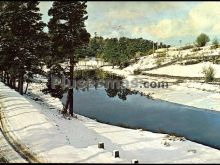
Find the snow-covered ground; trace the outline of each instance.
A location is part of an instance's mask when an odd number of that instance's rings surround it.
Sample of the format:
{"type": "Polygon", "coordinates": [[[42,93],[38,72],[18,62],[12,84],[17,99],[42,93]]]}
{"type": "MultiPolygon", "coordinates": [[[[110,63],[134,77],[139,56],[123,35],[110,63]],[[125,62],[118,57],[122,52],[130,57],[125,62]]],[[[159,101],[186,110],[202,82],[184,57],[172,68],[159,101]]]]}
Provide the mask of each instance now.
{"type": "Polygon", "coordinates": [[[162,63],[160,64],[164,64],[171,61],[177,57],[187,57],[191,56],[192,57],[201,56],[205,56],[220,55],[220,48],[214,49],[210,49],[210,46],[204,46],[206,47],[202,47],[201,50],[194,52],[193,50],[194,48],[184,50],[178,51],[180,50],[174,50],[170,49],[166,50],[167,49],[161,49],[163,51],[160,51],[160,49],[157,51],[153,54],[141,57],[137,62],[131,65],[124,69],[124,70],[133,72],[136,69],[148,69],[157,66],[156,61],[156,57],[159,53],[157,52],[162,52],[166,53],[166,57],[162,63]]]}
{"type": "Polygon", "coordinates": [[[192,77],[204,77],[204,74],[202,72],[204,67],[205,68],[206,68],[210,66],[215,69],[215,76],[216,78],[220,78],[220,65],[218,64],[214,64],[210,62],[201,62],[201,63],[190,65],[183,65],[177,64],[164,67],[156,69],[149,71],[144,71],[144,73],[162,74],[174,76],[192,77]]]}
{"type": "MultiPolygon", "coordinates": [[[[60,100],[52,97],[48,94],[43,94],[41,90],[45,87],[45,79],[41,83],[33,83],[29,85],[28,95],[24,98],[12,90],[0,83],[0,105],[5,117],[9,132],[17,141],[28,147],[31,152],[34,152],[40,160],[47,162],[71,162],[90,163],[94,162],[99,163],[130,163],[132,159],[138,159],[140,163],[220,163],[220,152],[218,150],[183,139],[163,134],[159,134],[140,130],[127,129],[100,123],[82,116],[78,115],[78,119],[65,119],[58,111],[63,108],[60,100]],[[120,150],[120,158],[113,158],[112,153],[113,150],[120,150]],[[104,142],[106,146],[104,150],[97,147],[98,142],[104,142]]],[[[219,102],[220,96],[220,91],[218,85],[205,84],[200,82],[190,81],[178,84],[173,84],[177,80],[173,79],[148,77],[144,75],[133,75],[133,70],[138,69],[151,68],[155,66],[154,55],[142,57],[138,62],[122,70],[108,66],[102,67],[102,69],[125,77],[124,81],[130,82],[133,80],[138,80],[138,86],[134,87],[127,86],[127,87],[158,99],[211,110],[220,111],[220,106],[219,102]],[[172,85],[167,88],[141,88],[139,85],[143,85],[144,81],[154,82],[167,81],[171,83],[172,85]]],[[[200,76],[201,68],[204,63],[207,67],[208,62],[187,66],[189,69],[174,65],[150,71],[160,73],[174,75],[200,76]]],[[[205,46],[202,51],[196,53],[206,55],[211,54],[216,55],[219,50],[211,50],[205,46]]],[[[179,51],[168,51],[170,59],[177,55],[179,51]]],[[[180,53],[184,56],[195,53],[189,49],[180,53]]],[[[213,65],[217,71],[216,77],[219,77],[219,65],[213,65]]],[[[86,65],[99,65],[93,61],[88,61],[86,65]]],[[[78,68],[82,67],[86,63],[81,63],[78,68]]]]}
{"type": "Polygon", "coordinates": [[[132,64],[124,69],[125,71],[129,71],[132,72],[136,69],[144,69],[151,68],[156,66],[156,58],[154,58],[154,54],[151,55],[143,57],[140,58],[136,63],[132,64]]]}
{"type": "MultiPolygon", "coordinates": [[[[220,55],[220,48],[215,49],[211,49],[210,46],[205,46],[199,49],[202,49],[198,51],[193,51],[194,48],[184,50],[178,51],[180,50],[171,49],[165,50],[167,49],[161,49],[162,51],[159,49],[153,54],[145,56],[140,57],[138,61],[136,63],[132,64],[122,70],[132,72],[137,69],[148,69],[157,66],[156,61],[156,57],[159,53],[157,52],[162,52],[166,53],[166,56],[163,62],[161,62],[161,64],[165,64],[172,61],[174,59],[178,56],[179,57],[194,57],[205,56],[220,55]]],[[[88,66],[99,66],[103,65],[103,62],[99,61],[98,62],[94,59],[85,61],[82,61],[78,62],[77,65],[78,69],[79,67],[88,66]]],[[[167,68],[170,69],[176,69],[175,65],[174,68],[167,68]]],[[[109,63],[105,63],[106,66],[109,63]]],[[[217,68],[218,69],[219,69],[218,65],[217,68]]],[[[200,64],[201,65],[200,63],[198,66],[198,68],[200,64]]]]}
{"type": "Polygon", "coordinates": [[[195,82],[191,81],[187,81],[189,82],[183,83],[180,85],[183,86],[190,88],[193,88],[201,90],[206,91],[217,93],[220,93],[220,85],[211,84],[203,83],[195,82]]]}
{"type": "Polygon", "coordinates": [[[101,68],[105,71],[106,71],[120,75],[125,77],[124,81],[126,82],[126,87],[132,90],[135,90],[140,92],[146,95],[148,95],[155,99],[158,99],[167,101],[184,105],[193,106],[193,107],[202,108],[209,110],[216,111],[220,111],[220,106],[219,102],[220,96],[219,90],[220,92],[220,85],[213,85],[205,83],[190,81],[183,83],[178,84],[174,84],[177,79],[159,78],[150,77],[145,75],[133,75],[130,73],[123,70],[122,72],[120,69],[112,69],[112,67],[108,66],[101,68]],[[150,82],[148,83],[154,82],[158,83],[165,82],[169,82],[170,85],[166,88],[157,88],[159,87],[154,88],[148,87],[150,88],[144,88],[143,83],[145,82],[150,82]],[[133,87],[132,81],[134,81],[135,79],[137,83],[136,87],[133,87]]]}
{"type": "Polygon", "coordinates": [[[100,123],[82,116],[78,115],[78,119],[64,119],[58,110],[62,103],[48,95],[44,95],[40,90],[46,85],[43,83],[33,83],[30,87],[29,95],[25,98],[7,87],[0,83],[1,106],[7,120],[9,131],[14,137],[16,139],[24,144],[42,160],[48,162],[76,162],[117,163],[130,163],[132,159],[138,159],[140,163],[212,163],[220,163],[220,151],[215,149],[186,140],[182,138],[175,137],[164,134],[160,134],[139,130],[127,129],[100,123]],[[113,150],[120,150],[120,158],[113,158],[112,153],[113,150]],[[105,146],[105,149],[98,149],[97,146],[98,142],[104,142],[105,146]],[[39,101],[35,101],[37,97],[39,101]]]}
{"type": "Polygon", "coordinates": [[[15,151],[14,150],[11,146],[7,141],[3,135],[1,131],[0,132],[0,162],[1,164],[1,159],[2,157],[4,161],[5,160],[8,163],[26,163],[26,160],[25,160],[15,151]]]}

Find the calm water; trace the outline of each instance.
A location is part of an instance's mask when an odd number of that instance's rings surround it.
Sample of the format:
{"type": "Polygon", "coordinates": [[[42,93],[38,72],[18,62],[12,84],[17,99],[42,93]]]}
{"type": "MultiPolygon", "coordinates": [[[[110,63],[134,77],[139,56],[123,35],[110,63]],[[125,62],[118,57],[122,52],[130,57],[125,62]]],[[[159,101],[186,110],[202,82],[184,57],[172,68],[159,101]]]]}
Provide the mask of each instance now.
{"type": "MultiPolygon", "coordinates": [[[[220,112],[212,112],[202,109],[195,108],[167,102],[158,100],[153,100],[141,95],[141,94],[132,92],[128,90],[123,88],[117,89],[108,89],[108,90],[104,87],[96,88],[92,85],[84,89],[79,89],[74,91],[74,112],[81,115],[91,118],[96,119],[101,122],[110,124],[120,126],[135,128],[140,128],[154,132],[160,132],[179,135],[179,136],[183,136],[190,140],[194,141],[216,148],[220,149],[220,112]]],[[[66,98],[66,94],[65,92],[62,99],[65,100],[66,98]]],[[[109,76],[108,74],[105,78],[109,76]]],[[[87,74],[90,75],[91,73],[87,74]]]]}

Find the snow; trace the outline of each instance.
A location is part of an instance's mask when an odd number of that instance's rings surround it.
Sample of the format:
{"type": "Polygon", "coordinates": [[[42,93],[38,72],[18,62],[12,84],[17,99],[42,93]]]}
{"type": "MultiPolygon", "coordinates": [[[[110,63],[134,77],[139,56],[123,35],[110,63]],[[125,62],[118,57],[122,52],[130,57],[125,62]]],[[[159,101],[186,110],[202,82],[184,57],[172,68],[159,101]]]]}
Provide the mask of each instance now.
{"type": "MultiPolygon", "coordinates": [[[[134,75],[133,72],[136,69],[142,69],[151,68],[155,66],[154,59],[156,53],[151,55],[143,57],[136,63],[125,68],[121,70],[116,67],[113,70],[111,66],[106,66],[101,68],[102,70],[117,74],[125,77],[124,82],[130,82],[134,80],[138,80],[137,87],[126,86],[127,88],[141,92],[146,95],[150,96],[155,99],[158,99],[181,104],[214,111],[220,111],[220,106],[219,102],[220,94],[220,84],[213,84],[201,83],[201,81],[190,81],[185,79],[183,83],[174,84],[179,79],[171,79],[163,77],[155,77],[144,75],[134,75]],[[170,84],[168,88],[142,88],[139,86],[143,86],[143,81],[154,82],[169,82],[170,84]]],[[[210,66],[214,67],[215,73],[215,77],[220,79],[220,65],[209,62],[202,62],[200,63],[191,65],[187,65],[173,64],[168,66],[155,69],[148,71],[143,71],[143,73],[148,73],[160,75],[178,76],[189,77],[204,77],[204,74],[202,72],[204,67],[206,68],[210,66]]],[[[181,57],[190,56],[203,56],[220,55],[220,48],[214,49],[210,49],[210,46],[206,46],[201,48],[202,50],[196,52],[192,52],[192,49],[188,49],[179,51],[173,48],[168,50],[167,55],[168,57],[167,62],[171,61],[175,56],[183,56],[181,57]]]]}
{"type": "Polygon", "coordinates": [[[156,66],[155,62],[156,64],[156,59],[154,58],[154,54],[151,55],[143,57],[140,58],[137,63],[131,65],[124,69],[126,71],[130,71],[132,72],[136,69],[145,69],[154,67],[156,66]]]}
{"type": "Polygon", "coordinates": [[[158,99],[175,103],[206,109],[212,111],[220,111],[220,106],[219,102],[220,94],[220,85],[216,85],[198,82],[193,81],[189,81],[184,83],[176,84],[174,84],[177,79],[161,78],[150,77],[145,75],[134,75],[130,73],[123,70],[117,69],[113,69],[109,66],[110,67],[103,67],[102,70],[107,71],[115,74],[120,75],[125,77],[124,81],[127,89],[138,91],[146,95],[150,96],[154,99],[158,99]],[[146,82],[150,82],[148,83],[154,82],[158,83],[163,82],[168,82],[169,84],[168,88],[143,88],[143,83],[146,82]],[[136,87],[133,87],[132,81],[133,81],[136,80],[137,82],[136,87]]]}
{"type": "MultiPolygon", "coordinates": [[[[205,56],[220,55],[220,48],[214,49],[210,49],[210,46],[204,46],[206,47],[202,47],[200,51],[194,52],[192,51],[193,49],[194,48],[183,50],[180,51],[175,48],[169,48],[167,52],[166,50],[166,54],[167,54],[164,62],[160,63],[163,64],[164,64],[171,61],[178,56],[186,57],[189,56],[195,57],[198,56],[205,56]]],[[[146,56],[141,57],[136,63],[131,65],[124,69],[125,70],[134,72],[133,71],[136,69],[147,69],[152,68],[156,66],[156,58],[155,58],[158,53],[156,52],[161,52],[162,50],[165,51],[165,49],[158,49],[158,51],[157,50],[155,51],[156,53],[146,56]]]]}
{"type": "Polygon", "coordinates": [[[195,82],[191,81],[187,81],[189,82],[183,83],[180,85],[185,87],[192,88],[193,88],[205,91],[213,92],[218,93],[220,93],[220,85],[211,84],[203,83],[195,82]]]}
{"type": "Polygon", "coordinates": [[[203,72],[202,74],[203,68],[207,68],[209,66],[213,67],[215,71],[215,76],[216,78],[220,78],[220,65],[211,63],[212,62],[204,62],[200,63],[191,65],[181,65],[177,64],[164,67],[156,69],[149,71],[144,71],[144,73],[162,74],[174,76],[192,77],[204,77],[204,76],[203,72]]]}
{"type": "Polygon", "coordinates": [[[15,152],[8,142],[6,140],[3,135],[1,131],[0,132],[0,164],[1,162],[1,158],[5,158],[3,159],[5,160],[9,163],[27,163],[25,162],[27,161],[22,158],[21,157],[17,152],[15,152]]]}
{"type": "Polygon", "coordinates": [[[40,91],[45,85],[44,83],[33,83],[30,87],[30,95],[25,98],[19,95],[19,94],[0,83],[0,100],[4,114],[7,119],[7,125],[9,126],[10,132],[14,137],[27,146],[42,159],[47,162],[54,162],[95,163],[130,163],[132,159],[137,159],[141,163],[200,163],[211,162],[215,163],[220,161],[220,152],[215,149],[186,140],[182,140],[179,138],[173,137],[163,134],[154,133],[147,131],[128,129],[100,123],[82,116],[78,115],[78,119],[74,119],[68,120],[63,118],[59,113],[57,108],[59,100],[56,101],[50,96],[42,94],[40,91]],[[113,158],[112,153],[113,150],[119,150],[120,154],[120,158],[113,158]],[[97,147],[98,142],[104,142],[105,146],[104,150],[97,147]],[[36,102],[31,99],[37,97],[44,101],[38,101],[36,102]]]}
{"type": "MultiPolygon", "coordinates": [[[[20,95],[13,90],[0,83],[0,106],[6,118],[7,125],[9,128],[9,132],[16,140],[29,148],[31,152],[35,153],[39,159],[45,162],[86,163],[131,163],[131,159],[137,159],[141,163],[220,163],[220,151],[200,144],[163,134],[140,130],[129,129],[103,124],[91,119],[78,115],[78,119],[72,118],[69,120],[64,118],[59,112],[62,108],[62,104],[60,100],[52,97],[48,94],[44,94],[41,90],[45,88],[46,79],[38,75],[34,78],[41,81],[36,81],[29,86],[28,95],[24,97],[20,95]],[[120,150],[120,158],[113,158],[112,153],[113,150],[120,150]],[[105,146],[105,150],[97,148],[98,142],[104,142],[105,146]]],[[[220,100],[220,90],[219,85],[207,84],[193,81],[189,81],[178,84],[173,84],[177,80],[173,79],[149,77],[144,75],[133,75],[134,69],[143,69],[155,67],[155,54],[151,55],[142,57],[134,64],[122,70],[117,67],[113,68],[110,66],[101,67],[105,71],[111,72],[121,76],[125,77],[124,81],[138,80],[138,87],[134,87],[126,86],[132,90],[137,90],[154,98],[186,105],[202,108],[209,110],[220,111],[219,98],[220,100]],[[140,88],[139,85],[143,85],[143,81],[169,81],[172,85],[167,88],[140,88]]],[[[147,73],[166,74],[176,76],[198,77],[203,76],[201,72],[203,67],[211,65],[216,69],[216,77],[220,77],[220,65],[205,62],[197,64],[184,66],[178,65],[172,65],[149,71],[147,73]]],[[[181,51],[181,56],[194,55],[215,55],[220,53],[220,49],[211,50],[208,46],[195,53],[190,49],[181,51]]],[[[102,64],[98,63],[94,60],[85,62],[81,61],[77,65],[78,70],[87,68],[85,65],[100,67],[102,64]]],[[[168,53],[168,57],[165,62],[169,62],[174,56],[178,55],[179,51],[169,49],[168,53]]],[[[63,64],[64,68],[68,64],[63,64]]]]}

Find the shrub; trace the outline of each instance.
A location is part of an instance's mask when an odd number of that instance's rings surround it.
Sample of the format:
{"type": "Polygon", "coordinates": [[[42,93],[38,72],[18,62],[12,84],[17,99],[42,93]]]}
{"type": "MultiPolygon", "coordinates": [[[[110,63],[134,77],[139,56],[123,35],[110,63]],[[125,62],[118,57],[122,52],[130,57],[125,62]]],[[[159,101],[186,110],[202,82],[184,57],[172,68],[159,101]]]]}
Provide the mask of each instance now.
{"type": "Polygon", "coordinates": [[[192,49],[192,52],[196,52],[202,50],[202,48],[196,47],[192,49]]]}
{"type": "Polygon", "coordinates": [[[190,49],[194,47],[193,45],[187,45],[182,47],[181,46],[180,50],[185,50],[190,49]]]}
{"type": "Polygon", "coordinates": [[[205,76],[205,82],[210,82],[214,81],[215,77],[215,71],[213,67],[209,66],[208,68],[203,68],[203,71],[202,72],[205,76]]]}
{"type": "Polygon", "coordinates": [[[211,49],[215,49],[218,48],[219,43],[217,39],[218,38],[215,38],[212,43],[211,49]]]}
{"type": "Polygon", "coordinates": [[[151,54],[153,54],[153,49],[150,49],[148,52],[149,56],[151,54]]]}
{"type": "Polygon", "coordinates": [[[202,47],[206,45],[206,43],[210,41],[209,36],[203,33],[202,33],[197,37],[196,41],[196,45],[200,47],[202,47]]]}
{"type": "Polygon", "coordinates": [[[141,74],[141,70],[139,69],[137,69],[133,71],[134,75],[138,75],[141,74]]]}
{"type": "Polygon", "coordinates": [[[157,67],[158,65],[159,67],[162,63],[163,61],[164,63],[164,58],[162,57],[158,57],[156,60],[157,67]]]}
{"type": "Polygon", "coordinates": [[[162,53],[157,53],[157,58],[160,57],[166,57],[166,53],[164,52],[160,52],[162,53]]]}
{"type": "Polygon", "coordinates": [[[156,61],[157,62],[155,62],[157,66],[159,66],[163,63],[161,62],[164,62],[166,57],[166,53],[162,52],[164,53],[157,53],[156,57],[155,55],[156,61]]]}

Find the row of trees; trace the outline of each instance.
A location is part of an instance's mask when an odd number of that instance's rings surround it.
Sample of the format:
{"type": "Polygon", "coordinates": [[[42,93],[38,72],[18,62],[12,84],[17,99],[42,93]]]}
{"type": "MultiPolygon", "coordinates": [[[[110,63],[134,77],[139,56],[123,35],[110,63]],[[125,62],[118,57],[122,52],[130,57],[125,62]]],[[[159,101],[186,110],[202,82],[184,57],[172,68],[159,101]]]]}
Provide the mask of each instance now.
{"type": "Polygon", "coordinates": [[[0,33],[0,69],[1,73],[2,81],[6,83],[10,86],[18,91],[23,95],[23,88],[25,79],[27,83],[34,73],[41,73],[42,60],[43,56],[42,55],[46,49],[45,48],[46,45],[41,43],[45,43],[48,39],[47,35],[43,32],[43,28],[47,25],[41,21],[41,14],[37,12],[39,9],[37,6],[38,2],[29,1],[25,3],[20,1],[17,2],[13,1],[2,1],[0,4],[0,21],[1,26],[0,33]]]}
{"type": "MultiPolygon", "coordinates": [[[[0,66],[1,80],[8,85],[15,89],[23,95],[23,90],[24,82],[29,82],[33,76],[33,74],[42,74],[43,72],[42,68],[45,64],[50,67],[56,66],[60,62],[66,61],[68,58],[69,64],[69,70],[68,74],[70,80],[73,84],[73,78],[74,66],[77,61],[80,50],[84,48],[89,42],[90,35],[86,30],[84,22],[88,17],[87,16],[86,8],[87,6],[85,1],[54,1],[52,6],[47,13],[52,17],[47,25],[41,21],[42,17],[38,6],[39,2],[37,1],[0,1],[0,8],[0,66]],[[50,32],[46,33],[42,30],[47,26],[50,32]]],[[[73,89],[70,85],[69,89],[67,102],[64,113],[67,113],[67,109],[69,109],[69,114],[73,117],[73,89]]]]}
{"type": "Polygon", "coordinates": [[[162,43],[155,43],[152,41],[141,38],[132,39],[130,38],[125,37],[115,38],[110,38],[104,39],[103,37],[99,36],[95,33],[95,37],[91,38],[88,49],[90,50],[88,52],[90,56],[93,56],[98,57],[103,59],[107,62],[110,62],[113,66],[113,68],[115,64],[121,67],[126,67],[129,63],[130,60],[141,55],[142,54],[148,54],[148,52],[152,52],[153,45],[155,48],[165,48],[170,46],[162,43]]]}

